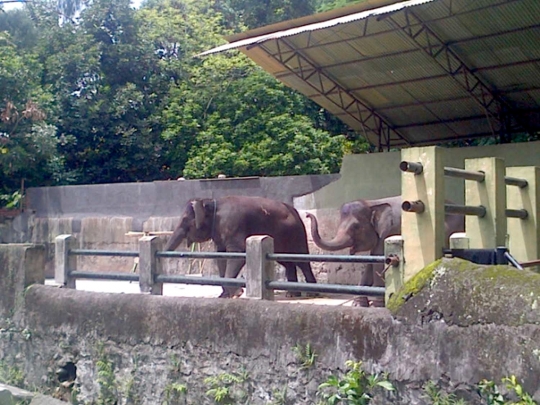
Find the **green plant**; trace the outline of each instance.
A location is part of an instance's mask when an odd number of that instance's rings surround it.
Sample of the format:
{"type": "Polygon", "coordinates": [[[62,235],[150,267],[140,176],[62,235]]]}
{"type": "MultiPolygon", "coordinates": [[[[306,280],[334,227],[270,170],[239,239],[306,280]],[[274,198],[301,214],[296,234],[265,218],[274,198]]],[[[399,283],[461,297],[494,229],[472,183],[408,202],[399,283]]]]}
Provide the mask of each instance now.
{"type": "Polygon", "coordinates": [[[538,405],[529,394],[524,391],[522,386],[518,383],[517,379],[513,374],[509,377],[504,377],[502,380],[508,390],[514,393],[517,399],[517,403],[507,399],[501,394],[497,386],[494,381],[483,380],[478,384],[480,395],[487,401],[487,405],[538,405]]]}
{"type": "Polygon", "coordinates": [[[500,392],[495,382],[483,379],[478,385],[479,390],[481,397],[487,401],[487,405],[502,405],[506,402],[503,396],[500,392]]]}
{"type": "Polygon", "coordinates": [[[287,403],[287,386],[286,386],[282,389],[275,389],[273,392],[272,396],[272,400],[269,405],[286,405],[287,403]]]}
{"type": "Polygon", "coordinates": [[[98,401],[97,400],[98,405],[113,405],[117,403],[118,386],[114,372],[114,366],[105,353],[102,345],[98,346],[99,358],[96,364],[97,370],[97,380],[99,388],[98,401]]]}
{"type": "Polygon", "coordinates": [[[11,385],[19,387],[23,387],[25,378],[24,373],[16,365],[10,366],[4,361],[0,361],[0,382],[11,385]]]}
{"type": "Polygon", "coordinates": [[[351,405],[365,405],[369,404],[372,398],[374,390],[378,387],[388,391],[394,391],[394,387],[388,380],[386,374],[368,374],[361,368],[362,362],[349,361],[345,363],[349,369],[341,379],[335,376],[330,376],[327,381],[319,385],[317,395],[323,400],[319,404],[328,405],[344,404],[351,405]]]}
{"type": "Polygon", "coordinates": [[[424,391],[427,397],[432,401],[432,405],[466,405],[466,401],[462,399],[458,398],[453,394],[447,394],[441,391],[439,387],[432,381],[428,381],[424,387],[424,391]]]}
{"type": "Polygon", "coordinates": [[[205,394],[209,396],[218,404],[233,404],[237,401],[244,401],[249,396],[244,386],[249,377],[245,371],[241,373],[223,373],[216,376],[208,377],[204,380],[205,384],[210,387],[205,394]]]}
{"type": "Polygon", "coordinates": [[[298,344],[292,348],[295,354],[297,359],[300,364],[300,369],[306,369],[311,368],[314,364],[317,356],[314,351],[310,343],[308,343],[304,346],[298,344]]]}
{"type": "Polygon", "coordinates": [[[167,405],[178,404],[180,399],[187,394],[187,386],[183,384],[177,383],[169,383],[165,388],[164,394],[165,398],[161,405],[167,405]]]}

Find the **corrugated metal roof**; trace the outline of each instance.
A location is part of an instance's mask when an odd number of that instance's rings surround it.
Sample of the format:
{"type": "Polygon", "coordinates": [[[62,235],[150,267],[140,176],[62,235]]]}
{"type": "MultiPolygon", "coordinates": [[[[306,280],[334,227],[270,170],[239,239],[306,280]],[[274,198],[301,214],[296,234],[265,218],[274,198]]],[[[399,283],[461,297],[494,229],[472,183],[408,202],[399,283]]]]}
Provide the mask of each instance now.
{"type": "Polygon", "coordinates": [[[391,147],[436,143],[447,140],[513,133],[540,131],[540,0],[413,0],[390,4],[384,0],[352,6],[324,15],[315,15],[262,28],[233,36],[239,40],[205,52],[200,56],[231,49],[239,49],[285,84],[303,93],[337,116],[354,129],[365,134],[373,144],[391,147]],[[324,19],[326,15],[337,17],[324,19]]]}

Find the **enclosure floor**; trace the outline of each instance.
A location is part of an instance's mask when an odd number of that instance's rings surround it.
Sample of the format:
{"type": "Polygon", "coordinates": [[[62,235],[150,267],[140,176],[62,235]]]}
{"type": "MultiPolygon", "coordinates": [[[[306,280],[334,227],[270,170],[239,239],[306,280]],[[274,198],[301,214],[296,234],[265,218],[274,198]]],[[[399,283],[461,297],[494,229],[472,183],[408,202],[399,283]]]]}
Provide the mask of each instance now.
{"type": "MultiPolygon", "coordinates": [[[[87,280],[76,280],[76,289],[84,291],[88,291],[110,293],[117,293],[140,294],[138,282],[121,281],[87,280]]],[[[190,297],[199,297],[214,298],[219,296],[221,292],[221,287],[217,286],[189,285],[185,284],[164,284],[163,289],[163,295],[169,296],[190,297]]],[[[339,295],[323,294],[319,297],[315,298],[287,298],[284,291],[277,291],[275,295],[275,300],[281,302],[297,304],[336,305],[350,306],[354,297],[349,295],[339,295]]],[[[54,279],[45,279],[45,285],[55,285],[54,279]]],[[[245,298],[245,292],[241,297],[241,299],[245,298]]]]}

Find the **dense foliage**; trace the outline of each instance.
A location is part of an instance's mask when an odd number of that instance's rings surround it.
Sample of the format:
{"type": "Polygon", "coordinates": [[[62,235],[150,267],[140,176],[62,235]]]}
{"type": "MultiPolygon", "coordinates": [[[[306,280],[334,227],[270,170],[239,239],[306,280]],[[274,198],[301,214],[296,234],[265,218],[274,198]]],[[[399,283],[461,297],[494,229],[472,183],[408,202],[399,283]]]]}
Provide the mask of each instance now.
{"type": "Polygon", "coordinates": [[[129,0],[93,0],[81,1],[35,0],[16,10],[0,11],[0,197],[0,206],[19,188],[22,179],[30,186],[138,181],[183,177],[190,178],[214,177],[221,172],[229,176],[259,175],[264,176],[337,172],[344,152],[367,150],[367,143],[314,103],[278,82],[238,51],[197,58],[196,54],[223,43],[226,35],[283,20],[311,14],[333,2],[317,0],[147,0],[138,10],[132,7],[129,0]]]}

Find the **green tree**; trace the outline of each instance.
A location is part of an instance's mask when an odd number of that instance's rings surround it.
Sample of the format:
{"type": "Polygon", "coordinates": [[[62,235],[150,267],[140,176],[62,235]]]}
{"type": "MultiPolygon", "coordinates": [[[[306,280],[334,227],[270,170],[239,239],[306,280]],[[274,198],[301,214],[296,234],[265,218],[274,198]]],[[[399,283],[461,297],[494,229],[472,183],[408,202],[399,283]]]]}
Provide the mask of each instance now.
{"type": "Polygon", "coordinates": [[[7,199],[6,195],[10,195],[21,185],[21,180],[25,179],[29,186],[49,183],[52,175],[53,161],[57,160],[56,146],[55,127],[47,124],[47,106],[50,101],[51,95],[44,91],[39,85],[40,67],[31,53],[26,54],[18,49],[9,32],[5,31],[0,34],[0,86],[3,96],[0,100],[0,204],[5,204],[7,199]]]}
{"type": "Polygon", "coordinates": [[[111,1],[99,0],[93,2],[81,12],[79,23],[50,26],[49,33],[53,40],[46,43],[42,49],[42,57],[45,67],[46,80],[54,89],[59,107],[58,132],[69,176],[79,182],[94,183],[153,180],[160,177],[161,142],[159,125],[152,119],[152,113],[160,106],[159,93],[153,88],[152,77],[159,75],[157,61],[150,43],[139,36],[139,23],[128,0],[111,1]]]}

